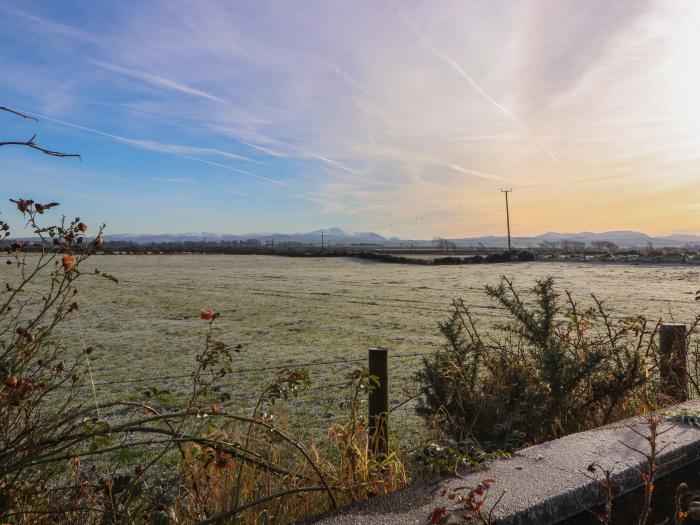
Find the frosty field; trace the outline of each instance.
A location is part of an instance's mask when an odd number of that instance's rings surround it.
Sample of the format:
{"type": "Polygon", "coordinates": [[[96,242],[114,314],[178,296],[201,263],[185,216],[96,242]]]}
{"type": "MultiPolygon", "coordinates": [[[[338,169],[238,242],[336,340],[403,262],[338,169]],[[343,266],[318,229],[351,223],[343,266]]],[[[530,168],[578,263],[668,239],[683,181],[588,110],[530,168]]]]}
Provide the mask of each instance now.
{"type": "MultiPolygon", "coordinates": [[[[345,258],[294,258],[263,256],[170,255],[164,256],[102,255],[89,259],[86,270],[96,267],[119,278],[119,284],[85,275],[80,286],[80,323],[86,344],[94,346],[93,371],[100,398],[108,398],[116,395],[142,399],[144,391],[155,386],[165,398],[185,393],[187,378],[161,378],[189,373],[204,339],[206,323],[199,318],[200,309],[210,307],[222,314],[215,325],[220,339],[232,344],[243,343],[242,352],[234,357],[236,370],[294,366],[298,363],[350,360],[354,362],[309,366],[313,388],[293,405],[321,425],[333,417],[344,394],[341,387],[346,373],[364,363],[369,346],[390,348],[390,370],[395,402],[402,400],[400,389],[411,387],[411,373],[421,358],[405,355],[432,352],[441,343],[436,324],[446,317],[452,297],[462,297],[485,327],[499,320],[500,313],[483,293],[484,284],[497,283],[502,274],[513,277],[519,289],[531,286],[537,278],[553,275],[560,290],[569,289],[581,304],[590,304],[590,293],[604,299],[616,316],[644,314],[652,318],[690,323],[700,309],[693,299],[700,280],[696,266],[648,266],[563,263],[526,263],[456,266],[419,266],[377,263],[345,258]]],[[[226,380],[233,400],[245,407],[274,375],[274,369],[235,373],[226,380]]],[[[79,332],[76,319],[66,327],[65,338],[81,348],[75,337],[79,332]]],[[[3,264],[0,274],[3,278],[16,270],[3,264]]]]}

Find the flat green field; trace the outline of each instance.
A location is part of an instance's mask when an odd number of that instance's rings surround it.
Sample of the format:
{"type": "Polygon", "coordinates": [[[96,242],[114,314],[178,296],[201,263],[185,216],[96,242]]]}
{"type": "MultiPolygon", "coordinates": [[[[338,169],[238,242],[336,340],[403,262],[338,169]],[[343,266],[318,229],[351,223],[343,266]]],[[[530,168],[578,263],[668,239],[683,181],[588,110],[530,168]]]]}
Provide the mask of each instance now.
{"type": "MultiPolygon", "coordinates": [[[[92,257],[86,270],[96,267],[119,278],[119,284],[85,275],[80,288],[82,331],[87,344],[95,347],[93,370],[101,398],[120,396],[139,398],[152,385],[175,397],[185,392],[187,378],[162,378],[190,373],[204,338],[206,323],[199,318],[200,309],[210,307],[222,313],[216,325],[220,338],[232,344],[243,343],[243,350],[236,357],[237,371],[292,366],[298,363],[336,361],[340,363],[309,366],[314,387],[292,406],[323,428],[333,418],[345,393],[340,386],[346,373],[362,364],[370,346],[389,348],[394,403],[402,400],[400,390],[412,387],[411,375],[421,358],[412,354],[432,352],[441,343],[436,324],[446,317],[452,297],[463,297],[485,327],[493,325],[502,315],[483,294],[484,285],[497,282],[502,274],[515,278],[517,287],[530,287],[537,278],[552,274],[561,290],[569,289],[582,304],[589,304],[591,292],[604,299],[616,316],[643,314],[651,317],[690,323],[700,309],[693,299],[700,279],[697,267],[559,263],[524,263],[459,266],[420,266],[379,263],[347,258],[297,258],[240,255],[107,255],[92,257]]],[[[262,385],[274,377],[273,369],[234,373],[226,382],[232,398],[243,407],[248,406],[262,385]]],[[[63,332],[66,339],[77,344],[78,322],[71,321],[63,332]]],[[[3,264],[0,270],[3,279],[16,270],[3,264]]]]}

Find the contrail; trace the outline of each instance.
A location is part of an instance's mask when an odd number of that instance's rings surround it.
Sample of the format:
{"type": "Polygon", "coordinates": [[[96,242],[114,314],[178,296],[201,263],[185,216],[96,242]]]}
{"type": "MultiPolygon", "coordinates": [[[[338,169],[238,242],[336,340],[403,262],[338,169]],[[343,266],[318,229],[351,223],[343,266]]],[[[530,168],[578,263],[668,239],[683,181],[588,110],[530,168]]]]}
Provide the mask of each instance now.
{"type": "Polygon", "coordinates": [[[5,6],[0,6],[1,9],[18,17],[24,18],[56,33],[76,40],[100,44],[102,43],[102,39],[98,36],[73,26],[56,22],[51,20],[5,6]]]}
{"type": "MultiPolygon", "coordinates": [[[[224,164],[206,160],[175,151],[165,149],[158,151],[190,160],[236,172],[267,182],[292,189],[298,192],[312,196],[319,195],[313,192],[308,192],[292,184],[286,182],[256,174],[255,173],[224,164]]],[[[35,112],[22,109],[18,109],[18,111],[49,121],[105,137],[121,143],[128,144],[143,149],[152,150],[155,148],[144,145],[140,141],[124,137],[88,127],[47,116],[35,112]]]]}
{"type": "Polygon", "coordinates": [[[558,164],[560,164],[559,160],[543,141],[538,137],[516,116],[487,93],[461,66],[458,62],[444,51],[435,45],[412,19],[408,15],[403,6],[401,0],[397,0],[397,5],[403,19],[407,26],[416,33],[419,38],[429,51],[442,60],[458,73],[478,92],[488,101],[525,131],[545,152],[550,158],[558,164]]]}
{"type": "Polygon", "coordinates": [[[162,76],[129,68],[124,67],[93,59],[88,58],[86,61],[108,70],[137,79],[156,86],[186,94],[203,98],[222,103],[226,103],[227,101],[217,96],[162,76]]]}
{"type": "Polygon", "coordinates": [[[482,178],[491,180],[495,180],[507,182],[514,182],[510,179],[503,177],[480,171],[473,170],[465,168],[463,166],[456,164],[451,164],[446,167],[455,171],[482,178]]]}
{"type": "Polygon", "coordinates": [[[249,142],[239,139],[235,139],[240,143],[250,148],[255,149],[276,157],[283,158],[287,157],[287,155],[283,153],[249,142]]]}
{"type": "Polygon", "coordinates": [[[354,174],[358,174],[358,171],[349,167],[341,162],[334,160],[312,152],[307,153],[308,156],[322,161],[330,165],[347,172],[354,174]]]}

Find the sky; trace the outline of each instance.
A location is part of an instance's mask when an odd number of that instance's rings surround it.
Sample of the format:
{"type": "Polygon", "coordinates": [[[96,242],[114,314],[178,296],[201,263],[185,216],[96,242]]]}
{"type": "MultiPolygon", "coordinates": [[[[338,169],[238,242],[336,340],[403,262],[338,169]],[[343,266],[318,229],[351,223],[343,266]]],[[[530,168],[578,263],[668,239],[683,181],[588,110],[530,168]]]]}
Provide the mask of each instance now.
{"type": "Polygon", "coordinates": [[[248,232],[300,232],[336,226],[406,238],[458,237],[505,233],[504,189],[510,189],[512,235],[633,229],[653,234],[700,233],[700,2],[624,0],[451,1],[375,0],[221,0],[27,1],[0,0],[0,104],[35,115],[39,123],[0,113],[0,140],[25,140],[37,133],[37,143],[51,149],[81,154],[81,159],[51,158],[25,148],[0,147],[0,208],[5,219],[14,219],[6,199],[19,196],[62,203],[61,212],[108,225],[109,233],[248,232]]]}

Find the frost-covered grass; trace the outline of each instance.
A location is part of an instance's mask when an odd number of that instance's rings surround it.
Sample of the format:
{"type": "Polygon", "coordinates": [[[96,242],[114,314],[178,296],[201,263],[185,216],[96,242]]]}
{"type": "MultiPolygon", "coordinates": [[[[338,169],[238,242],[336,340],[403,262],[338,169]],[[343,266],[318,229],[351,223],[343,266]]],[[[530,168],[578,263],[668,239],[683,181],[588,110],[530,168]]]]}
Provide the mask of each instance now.
{"type": "MultiPolygon", "coordinates": [[[[390,264],[340,258],[294,258],[240,255],[149,255],[96,256],[88,263],[119,278],[119,285],[100,278],[82,283],[80,319],[86,344],[93,346],[93,373],[98,383],[188,374],[204,336],[204,326],[199,317],[200,308],[210,307],[222,313],[217,325],[222,340],[244,343],[236,362],[239,369],[292,366],[296,363],[349,359],[365,360],[369,346],[389,347],[393,400],[401,401],[401,390],[414,387],[411,377],[420,357],[401,359],[402,355],[433,351],[441,342],[436,323],[447,316],[451,298],[462,296],[486,327],[495,324],[502,316],[482,292],[485,284],[496,283],[502,274],[515,278],[516,287],[527,288],[544,275],[554,275],[558,289],[570,289],[578,300],[586,304],[591,292],[604,299],[613,313],[620,316],[640,314],[689,323],[698,311],[692,297],[700,282],[699,272],[688,266],[645,266],[561,263],[529,263],[434,267],[390,264]]],[[[346,373],[362,363],[310,366],[313,388],[293,404],[293,409],[309,423],[325,429],[337,412],[344,393],[338,388],[346,373]]],[[[101,398],[122,397],[142,400],[147,389],[157,387],[161,393],[156,395],[162,404],[186,391],[187,379],[100,385],[98,392],[101,398]]],[[[247,406],[263,385],[274,376],[273,370],[234,374],[227,380],[232,398],[242,405],[247,406]]],[[[65,339],[77,345],[78,323],[68,323],[65,339]]],[[[1,264],[0,277],[17,269],[1,264]]],[[[397,426],[410,414],[403,410],[397,426]]]]}

